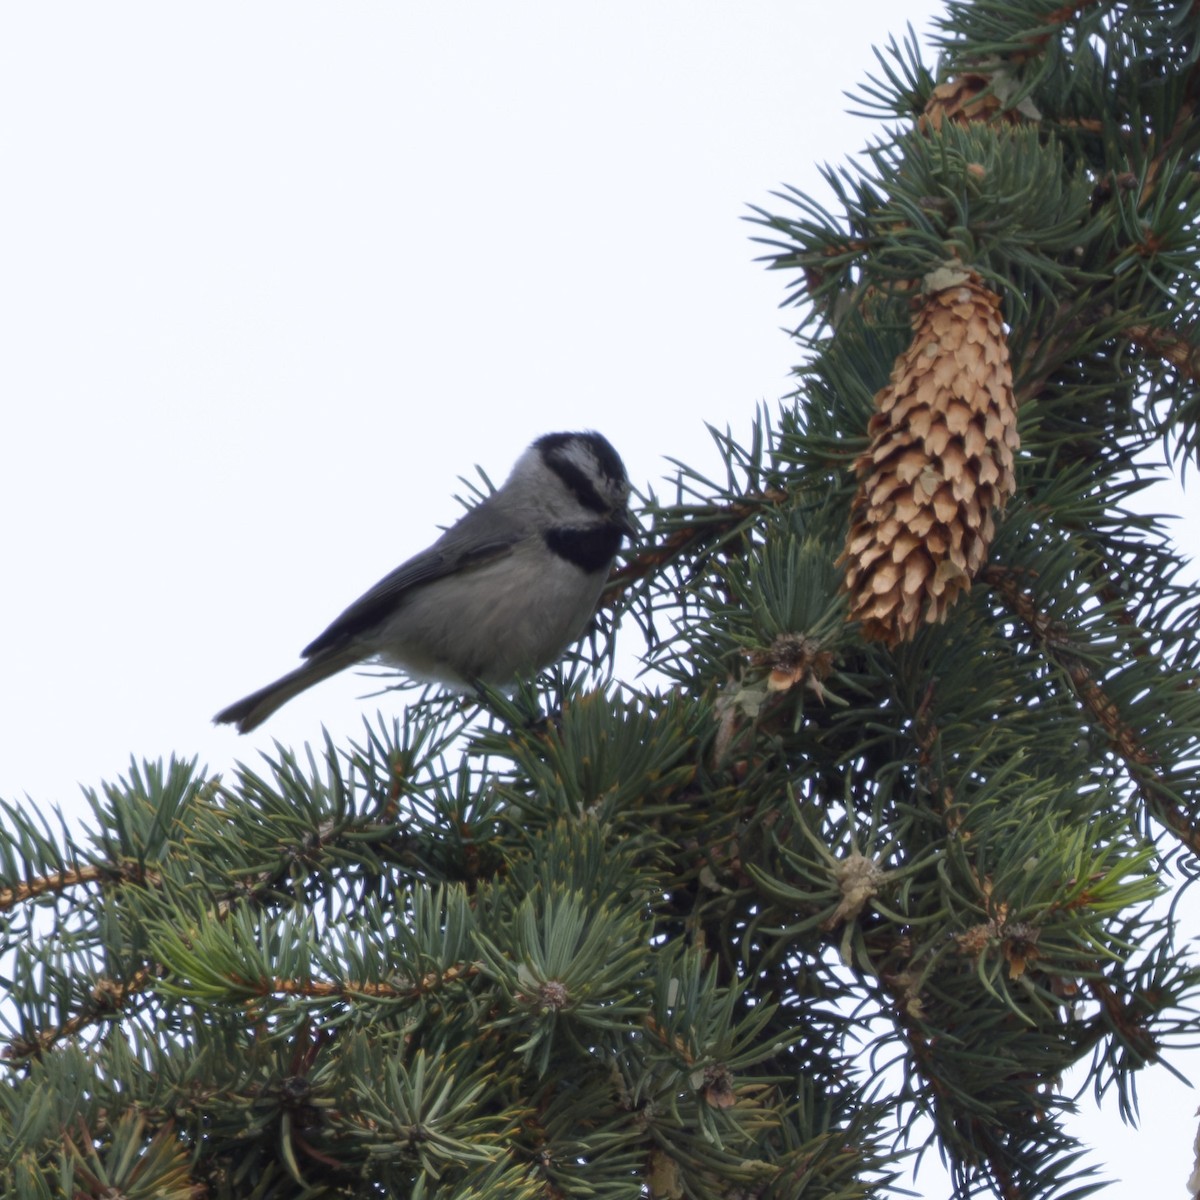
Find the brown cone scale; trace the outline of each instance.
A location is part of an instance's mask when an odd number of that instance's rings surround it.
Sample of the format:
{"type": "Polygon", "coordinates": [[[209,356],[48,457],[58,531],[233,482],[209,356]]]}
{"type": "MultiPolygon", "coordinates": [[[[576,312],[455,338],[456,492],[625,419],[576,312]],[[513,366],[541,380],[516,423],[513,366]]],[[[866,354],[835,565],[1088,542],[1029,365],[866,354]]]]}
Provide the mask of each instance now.
{"type": "Polygon", "coordinates": [[[854,464],[860,483],[852,508],[850,532],[839,562],[844,566],[852,620],[860,621],[864,636],[894,644],[911,638],[922,623],[944,621],[947,610],[983,566],[994,532],[994,515],[1015,491],[1014,454],[1019,446],[1010,362],[998,296],[984,287],[975,276],[960,271],[957,282],[926,294],[916,315],[912,343],[894,363],[890,383],[875,396],[876,412],[869,422],[870,448],[854,464]]]}
{"type": "Polygon", "coordinates": [[[1006,110],[993,89],[993,79],[987,74],[967,73],[935,86],[917,123],[922,132],[940,131],[946,123],[966,125],[974,121],[1014,124],[1021,120],[1018,112],[1006,110]]]}

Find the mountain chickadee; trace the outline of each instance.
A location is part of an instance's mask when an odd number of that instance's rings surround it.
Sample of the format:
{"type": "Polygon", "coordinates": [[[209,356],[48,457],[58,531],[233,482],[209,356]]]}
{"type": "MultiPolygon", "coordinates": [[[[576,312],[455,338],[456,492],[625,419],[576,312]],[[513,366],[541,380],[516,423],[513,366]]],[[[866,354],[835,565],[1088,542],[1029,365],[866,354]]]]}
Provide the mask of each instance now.
{"type": "Polygon", "coordinates": [[[634,530],[627,506],[630,487],[622,460],[608,441],[596,432],[550,433],[536,440],[520,457],[502,487],[467,512],[432,545],[397,568],[359,598],[302,651],[305,664],[216,714],[215,723],[234,723],[242,734],[254,729],[291,698],[320,681],[356,663],[374,659],[401,668],[412,677],[465,687],[476,681],[500,685],[537,674],[581,635],[594,612],[624,534],[634,530]]]}

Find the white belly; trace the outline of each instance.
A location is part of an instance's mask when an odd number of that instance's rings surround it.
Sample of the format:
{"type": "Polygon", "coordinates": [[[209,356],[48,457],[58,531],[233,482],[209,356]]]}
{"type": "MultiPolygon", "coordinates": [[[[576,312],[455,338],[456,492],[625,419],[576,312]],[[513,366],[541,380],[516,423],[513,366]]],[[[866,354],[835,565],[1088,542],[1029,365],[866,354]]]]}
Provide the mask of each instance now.
{"type": "Polygon", "coordinates": [[[381,661],[401,668],[414,677],[462,685],[478,679],[490,684],[505,684],[516,678],[529,678],[558,658],[584,631],[596,607],[608,572],[589,574],[535,542],[519,546],[510,554],[467,572],[415,588],[390,620],[371,635],[372,648],[381,661]]]}

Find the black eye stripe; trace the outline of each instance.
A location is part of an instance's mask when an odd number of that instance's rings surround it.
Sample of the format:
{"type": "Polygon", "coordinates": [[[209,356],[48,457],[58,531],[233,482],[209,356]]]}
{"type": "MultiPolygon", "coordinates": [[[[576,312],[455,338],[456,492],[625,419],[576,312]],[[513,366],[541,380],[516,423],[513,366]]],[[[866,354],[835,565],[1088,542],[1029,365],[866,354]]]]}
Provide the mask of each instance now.
{"type": "Polygon", "coordinates": [[[572,462],[552,457],[547,460],[548,464],[563,481],[583,506],[599,513],[605,513],[609,507],[599,494],[593,482],[584,471],[572,462]]]}
{"type": "Polygon", "coordinates": [[[623,463],[616,451],[606,439],[594,432],[562,433],[545,435],[534,443],[544,461],[562,480],[584,507],[599,513],[606,513],[622,502],[627,477],[623,463]],[[598,472],[612,488],[607,498],[598,490],[593,473],[581,466],[571,451],[578,447],[585,447],[592,457],[598,472]]]}

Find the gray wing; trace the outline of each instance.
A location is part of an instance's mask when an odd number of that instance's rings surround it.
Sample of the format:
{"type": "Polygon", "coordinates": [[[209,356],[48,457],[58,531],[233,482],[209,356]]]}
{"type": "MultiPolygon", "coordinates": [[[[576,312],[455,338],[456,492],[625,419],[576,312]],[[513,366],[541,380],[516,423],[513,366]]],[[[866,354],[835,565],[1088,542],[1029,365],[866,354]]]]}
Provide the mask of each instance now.
{"type": "Polygon", "coordinates": [[[514,546],[527,536],[527,530],[516,528],[502,533],[497,530],[493,515],[478,507],[468,512],[430,547],[399,566],[357,599],[302,651],[302,657],[309,658],[343,646],[349,641],[377,626],[393,613],[405,594],[412,589],[457,572],[470,569],[510,554],[514,546]]]}

